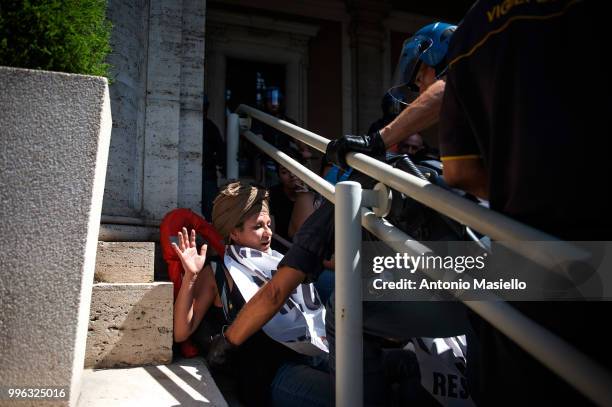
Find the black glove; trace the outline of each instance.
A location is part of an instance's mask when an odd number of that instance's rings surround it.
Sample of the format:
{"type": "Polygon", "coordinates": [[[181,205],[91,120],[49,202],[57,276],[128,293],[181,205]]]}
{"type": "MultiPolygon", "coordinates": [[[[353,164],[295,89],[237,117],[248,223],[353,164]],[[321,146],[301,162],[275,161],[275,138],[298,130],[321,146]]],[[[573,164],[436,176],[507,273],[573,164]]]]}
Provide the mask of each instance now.
{"type": "Polygon", "coordinates": [[[327,146],[326,151],[327,158],[335,164],[345,169],[349,168],[346,162],[346,154],[349,152],[357,152],[366,154],[375,158],[385,157],[386,148],[379,131],[377,131],[369,135],[361,136],[346,135],[336,140],[332,140],[327,146]]]}
{"type": "Polygon", "coordinates": [[[226,338],[223,333],[219,333],[213,337],[210,346],[206,359],[208,366],[212,369],[222,370],[223,367],[230,361],[231,355],[232,350],[236,347],[230,343],[226,338]]]}

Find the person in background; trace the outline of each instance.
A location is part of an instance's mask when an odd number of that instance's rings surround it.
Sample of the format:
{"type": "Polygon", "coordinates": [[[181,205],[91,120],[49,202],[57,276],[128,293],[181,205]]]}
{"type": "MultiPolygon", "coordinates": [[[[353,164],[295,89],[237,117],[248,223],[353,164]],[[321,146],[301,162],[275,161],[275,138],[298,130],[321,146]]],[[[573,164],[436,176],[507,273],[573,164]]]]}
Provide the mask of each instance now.
{"type": "Polygon", "coordinates": [[[218,127],[208,118],[208,112],[210,105],[207,95],[203,95],[203,100],[203,162],[202,185],[202,213],[207,220],[210,220],[212,215],[212,203],[218,192],[218,183],[217,170],[225,171],[226,163],[226,154],[225,145],[222,140],[218,127]]]}
{"type": "Polygon", "coordinates": [[[422,137],[418,132],[409,136],[397,144],[397,153],[402,154],[407,154],[412,158],[418,154],[421,151],[425,149],[425,146],[422,137]]]}
{"type": "MultiPolygon", "coordinates": [[[[253,133],[261,135],[265,141],[277,148],[283,150],[290,148],[296,145],[289,136],[271,126],[256,119],[254,119],[252,123],[251,129],[253,133]]],[[[268,114],[277,118],[293,124],[297,123],[294,120],[286,116],[284,110],[284,98],[279,88],[275,86],[267,86],[264,98],[264,111],[268,114]]],[[[276,165],[271,158],[256,151],[254,154],[256,158],[256,165],[261,167],[263,171],[263,178],[267,188],[280,182],[276,165]]]]}
{"type": "MultiPolygon", "coordinates": [[[[284,96],[280,90],[280,88],[275,86],[270,86],[266,88],[265,107],[265,112],[277,118],[288,122],[292,124],[296,124],[296,121],[285,114],[284,96]]],[[[282,132],[263,123],[259,123],[261,126],[261,133],[264,137],[264,140],[279,148],[286,148],[291,147],[292,139],[282,132]]]]}
{"type": "MultiPolygon", "coordinates": [[[[314,210],[314,194],[307,189],[304,183],[286,168],[279,164],[276,164],[279,183],[270,187],[270,210],[273,221],[275,233],[288,243],[292,241],[293,236],[299,227],[314,210]]],[[[284,148],[280,150],[301,164],[303,162],[302,158],[298,152],[290,148],[284,148]]],[[[287,248],[284,244],[276,245],[275,243],[274,248],[282,253],[286,252],[287,248]]]]}
{"type": "Polygon", "coordinates": [[[387,148],[401,141],[407,136],[425,130],[438,122],[440,109],[444,93],[446,68],[447,64],[446,55],[449,43],[457,26],[441,22],[437,22],[428,25],[417,31],[414,36],[405,41],[393,80],[394,86],[388,91],[396,100],[410,100],[414,97],[414,93],[418,91],[418,96],[390,123],[380,130],[370,134],[362,136],[346,135],[329,143],[326,152],[328,158],[341,167],[347,168],[346,154],[350,152],[358,152],[380,158],[385,156],[387,148]]]}

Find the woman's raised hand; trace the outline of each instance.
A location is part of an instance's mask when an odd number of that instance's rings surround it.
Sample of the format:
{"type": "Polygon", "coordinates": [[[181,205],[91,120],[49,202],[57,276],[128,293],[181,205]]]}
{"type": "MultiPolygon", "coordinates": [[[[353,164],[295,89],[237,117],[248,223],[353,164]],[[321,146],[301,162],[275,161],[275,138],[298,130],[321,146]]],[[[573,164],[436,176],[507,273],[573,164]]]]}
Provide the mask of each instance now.
{"type": "Polygon", "coordinates": [[[184,226],[181,231],[178,232],[178,240],[179,244],[172,243],[173,248],[181,262],[185,273],[190,275],[193,280],[197,277],[198,273],[203,269],[206,257],[207,245],[203,244],[201,248],[200,254],[198,254],[196,246],[195,230],[192,229],[190,235],[188,234],[187,230],[184,226]]]}

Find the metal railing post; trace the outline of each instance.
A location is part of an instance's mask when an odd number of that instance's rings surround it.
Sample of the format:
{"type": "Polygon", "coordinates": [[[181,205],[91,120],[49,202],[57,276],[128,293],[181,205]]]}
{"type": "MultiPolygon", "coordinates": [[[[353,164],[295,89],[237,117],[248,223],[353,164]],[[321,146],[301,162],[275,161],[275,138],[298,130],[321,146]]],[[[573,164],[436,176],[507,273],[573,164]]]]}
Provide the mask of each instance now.
{"type": "Polygon", "coordinates": [[[235,112],[228,115],[227,124],[227,165],[226,176],[227,180],[235,179],[239,179],[238,151],[239,139],[239,116],[235,112]]]}
{"type": "Polygon", "coordinates": [[[361,246],[361,231],[360,214],[362,190],[359,183],[351,181],[337,183],[335,193],[335,319],[336,328],[335,332],[336,370],[336,406],[359,407],[363,405],[363,355],[361,285],[362,287],[360,250],[361,246]]]}

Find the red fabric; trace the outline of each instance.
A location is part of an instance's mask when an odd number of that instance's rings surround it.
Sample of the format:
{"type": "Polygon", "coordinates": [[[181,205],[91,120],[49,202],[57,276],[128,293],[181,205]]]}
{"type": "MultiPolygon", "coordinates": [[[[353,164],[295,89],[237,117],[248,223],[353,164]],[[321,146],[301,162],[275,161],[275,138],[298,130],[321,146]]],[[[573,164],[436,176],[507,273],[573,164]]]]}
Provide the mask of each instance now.
{"type": "MultiPolygon", "coordinates": [[[[175,300],[181,287],[182,277],[184,272],[180,260],[172,247],[171,236],[177,236],[179,231],[184,227],[190,232],[194,229],[196,233],[203,237],[214,250],[221,256],[223,256],[225,247],[223,243],[223,239],[211,224],[210,224],[201,216],[186,208],[179,208],[173,210],[166,214],[161,223],[160,228],[160,240],[163,258],[167,262],[169,278],[173,282],[174,294],[175,300]]],[[[181,344],[181,352],[184,357],[192,357],[197,356],[198,352],[196,348],[189,339],[181,344]]]]}
{"type": "Polygon", "coordinates": [[[171,245],[170,237],[177,236],[178,232],[184,227],[189,231],[194,228],[197,233],[206,239],[219,255],[223,255],[224,251],[224,246],[222,237],[218,234],[211,224],[202,217],[191,210],[186,208],[179,208],[173,210],[166,214],[160,225],[160,240],[162,248],[163,257],[166,262],[178,259],[171,245]]]}
{"type": "Polygon", "coordinates": [[[190,358],[198,356],[199,352],[198,348],[192,343],[191,339],[187,339],[187,340],[181,343],[180,344],[180,349],[182,356],[186,358],[190,358]]]}

